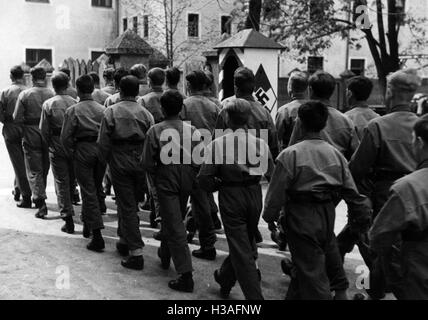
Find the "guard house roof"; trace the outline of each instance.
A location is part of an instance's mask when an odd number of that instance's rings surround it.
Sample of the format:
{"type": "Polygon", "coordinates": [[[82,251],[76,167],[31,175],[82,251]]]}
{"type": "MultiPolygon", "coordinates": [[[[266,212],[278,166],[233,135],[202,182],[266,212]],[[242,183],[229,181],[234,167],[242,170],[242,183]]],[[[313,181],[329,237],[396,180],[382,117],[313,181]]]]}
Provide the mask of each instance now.
{"type": "Polygon", "coordinates": [[[259,32],[252,29],[246,29],[241,31],[228,39],[216,45],[213,49],[238,48],[250,48],[271,49],[275,49],[280,50],[285,49],[284,47],[273,40],[265,36],[259,32]]]}
{"type": "Polygon", "coordinates": [[[138,34],[131,30],[127,30],[117,38],[109,45],[107,46],[106,51],[107,54],[112,55],[110,54],[117,55],[150,55],[153,53],[153,49],[145,40],[141,38],[138,34]]]}

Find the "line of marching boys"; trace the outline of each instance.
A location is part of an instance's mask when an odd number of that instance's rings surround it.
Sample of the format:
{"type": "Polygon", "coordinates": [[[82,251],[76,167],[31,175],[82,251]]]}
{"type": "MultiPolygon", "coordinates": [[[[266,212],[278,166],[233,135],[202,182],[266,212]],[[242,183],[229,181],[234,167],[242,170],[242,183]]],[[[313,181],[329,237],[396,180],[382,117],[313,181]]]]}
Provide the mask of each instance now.
{"type": "Polygon", "coordinates": [[[24,73],[20,66],[11,69],[12,85],[0,93],[0,113],[6,145],[15,171],[15,198],[21,208],[37,207],[36,218],[45,218],[48,213],[46,205],[46,182],[48,171],[52,166],[59,209],[64,222],[63,232],[74,234],[75,180],[81,188],[83,236],[91,239],[86,248],[99,253],[105,249],[102,214],[106,212],[103,179],[107,189],[114,187],[118,216],[118,235],[117,250],[124,258],[122,265],[128,269],[143,270],[144,264],[138,205],[149,193],[155,217],[161,221],[159,257],[163,268],[168,269],[172,260],[179,277],[168,284],[171,289],[186,292],[194,291],[192,257],[209,260],[216,259],[215,234],[217,209],[212,194],[219,191],[219,208],[229,248],[229,255],[213,276],[225,298],[238,281],[246,299],[263,300],[260,271],[257,265],[257,244],[260,240],[259,221],[262,215],[272,232],[282,231],[280,239],[288,244],[293,259],[281,262],[284,272],[292,276],[287,299],[347,299],[348,282],[343,265],[344,257],[356,244],[371,272],[369,295],[374,299],[382,299],[389,290],[399,299],[428,299],[428,192],[425,181],[428,176],[428,118],[418,118],[411,107],[411,101],[422,81],[413,70],[399,71],[389,76],[386,99],[387,115],[380,117],[366,105],[374,85],[365,77],[354,77],[348,83],[348,97],[352,110],[345,115],[331,106],[330,99],[335,90],[336,81],[329,73],[317,72],[308,79],[305,73],[296,72],[291,75],[288,89],[293,101],[279,109],[275,123],[267,110],[253,98],[255,78],[251,70],[241,67],[234,73],[235,95],[220,103],[212,93],[213,74],[195,70],[185,77],[189,98],[176,90],[181,76],[177,68],[148,70],[142,65],[136,65],[128,71],[107,69],[104,75],[106,87],[101,89],[98,74],[83,75],[76,80],[77,91],[72,90],[66,68],[54,74],[52,80],[53,92],[46,87],[46,70],[37,67],[31,71],[33,87],[26,90],[23,79],[24,73]],[[201,248],[190,253],[184,221],[189,200],[199,233],[201,248]],[[336,206],[343,199],[348,206],[348,224],[336,239],[334,232],[336,206]],[[166,163],[165,158],[191,159],[196,149],[204,159],[203,164],[192,162],[166,163]],[[200,130],[214,133],[215,129],[229,129],[224,135],[205,142],[200,130]],[[264,205],[261,184],[263,176],[270,182],[264,205]],[[165,132],[178,132],[178,139],[165,139],[165,132]],[[256,153],[260,163],[254,164],[250,159],[256,153]],[[230,146],[245,153],[226,151],[230,146]]]}

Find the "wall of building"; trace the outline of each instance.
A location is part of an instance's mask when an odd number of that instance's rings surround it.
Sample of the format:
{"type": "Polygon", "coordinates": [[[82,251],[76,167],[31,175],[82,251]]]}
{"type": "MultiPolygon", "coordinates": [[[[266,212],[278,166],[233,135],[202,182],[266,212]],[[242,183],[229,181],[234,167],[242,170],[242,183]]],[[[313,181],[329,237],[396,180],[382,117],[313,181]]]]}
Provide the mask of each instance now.
{"type": "MultiPolygon", "coordinates": [[[[347,41],[339,37],[332,39],[332,46],[323,52],[321,52],[317,55],[324,57],[324,70],[331,73],[337,78],[346,69],[346,51],[347,41]]],[[[359,42],[361,48],[357,49],[351,46],[349,53],[349,59],[365,59],[365,75],[372,78],[377,78],[376,68],[366,40],[362,31],[352,31],[351,37],[362,38],[359,42]]],[[[300,64],[296,60],[297,56],[288,53],[281,56],[280,77],[288,77],[289,72],[296,68],[303,70],[307,70],[307,63],[300,64]]],[[[428,16],[428,1],[412,0],[406,0],[406,12],[413,16],[428,16]]],[[[400,31],[400,37],[399,39],[401,52],[408,51],[405,49],[411,49],[411,42],[415,39],[408,26],[403,26],[400,31]]],[[[407,61],[406,67],[414,67],[418,68],[424,64],[428,64],[428,58],[420,61],[412,60],[407,61]]],[[[374,7],[369,12],[371,22],[373,23],[373,33],[377,39],[377,27],[374,7]]],[[[428,51],[421,49],[413,49],[411,53],[423,53],[428,54],[428,51]]],[[[420,71],[422,77],[428,77],[428,67],[420,71]]],[[[386,26],[387,17],[385,12],[384,18],[386,26]]],[[[426,27],[428,31],[428,24],[426,27]]]]}
{"type": "Polygon", "coordinates": [[[20,0],[0,0],[0,42],[3,47],[0,63],[0,88],[8,85],[9,71],[10,67],[25,62],[25,48],[52,49],[52,65],[56,68],[68,57],[88,60],[91,56],[91,51],[103,51],[106,45],[116,37],[117,25],[116,1],[113,0],[113,8],[92,7],[91,0],[50,0],[49,3],[31,2],[20,0]]]}
{"type": "MultiPolygon", "coordinates": [[[[176,48],[174,63],[178,65],[189,60],[203,60],[202,52],[212,49],[213,45],[220,40],[221,34],[221,15],[230,15],[233,9],[233,0],[223,0],[219,1],[207,0],[200,0],[196,1],[186,0],[174,0],[175,11],[180,11],[181,14],[175,17],[173,23],[178,25],[174,34],[174,48],[176,48]],[[188,38],[188,13],[199,13],[199,37],[191,39],[188,38]]],[[[137,16],[139,21],[138,26],[138,33],[142,37],[151,45],[166,54],[165,47],[165,18],[163,8],[162,1],[156,0],[137,1],[133,0],[121,0],[120,3],[120,32],[123,33],[123,19],[128,18],[128,28],[133,28],[132,19],[137,16]],[[145,38],[144,34],[143,15],[149,15],[149,37],[145,38]]]]}

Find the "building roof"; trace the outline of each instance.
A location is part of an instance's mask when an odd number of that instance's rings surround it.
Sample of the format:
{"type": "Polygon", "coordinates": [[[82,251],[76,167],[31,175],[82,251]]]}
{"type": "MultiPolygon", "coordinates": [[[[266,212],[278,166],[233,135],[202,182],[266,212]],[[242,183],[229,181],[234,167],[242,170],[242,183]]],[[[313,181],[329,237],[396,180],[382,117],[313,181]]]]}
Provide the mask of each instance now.
{"type": "Polygon", "coordinates": [[[122,34],[111,43],[107,46],[106,51],[107,54],[116,54],[137,55],[151,55],[153,52],[153,48],[143,39],[139,35],[133,31],[129,29],[122,34]]]}
{"type": "Polygon", "coordinates": [[[278,43],[271,39],[265,36],[259,32],[252,29],[245,29],[236,34],[215,46],[214,49],[235,48],[252,48],[271,49],[275,49],[280,50],[285,48],[278,43]]]}
{"type": "Polygon", "coordinates": [[[49,73],[54,71],[54,69],[52,65],[45,59],[41,60],[35,67],[36,68],[40,68],[40,67],[44,69],[45,69],[45,71],[49,73]]]}

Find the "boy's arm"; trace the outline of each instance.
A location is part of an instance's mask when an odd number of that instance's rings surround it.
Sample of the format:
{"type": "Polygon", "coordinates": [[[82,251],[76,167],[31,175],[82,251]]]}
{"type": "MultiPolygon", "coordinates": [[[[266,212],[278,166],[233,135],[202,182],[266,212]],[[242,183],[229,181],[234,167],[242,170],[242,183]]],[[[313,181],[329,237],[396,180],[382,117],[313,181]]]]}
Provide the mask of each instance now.
{"type": "Polygon", "coordinates": [[[64,120],[61,135],[61,141],[63,145],[65,152],[69,158],[72,156],[74,152],[74,136],[77,124],[77,120],[74,114],[74,110],[70,108],[66,112],[64,116],[64,120]]]}
{"type": "Polygon", "coordinates": [[[286,191],[291,184],[292,178],[292,174],[284,165],[281,161],[277,161],[277,164],[273,173],[267,193],[265,201],[265,206],[263,214],[263,219],[269,224],[276,222],[279,218],[280,212],[286,201],[286,191]]]}
{"type": "Polygon", "coordinates": [[[152,126],[152,128],[147,132],[146,140],[145,138],[143,153],[142,158],[142,165],[146,171],[150,174],[154,174],[156,171],[157,162],[156,160],[156,156],[160,151],[158,147],[158,141],[156,141],[156,136],[155,131],[152,126]]]}
{"type": "Polygon", "coordinates": [[[221,184],[221,180],[218,176],[218,168],[215,162],[215,157],[214,152],[215,148],[212,142],[206,149],[205,159],[203,164],[200,170],[198,177],[197,176],[198,183],[205,191],[209,192],[213,192],[218,191],[221,184]]]}
{"type": "Polygon", "coordinates": [[[105,113],[104,111],[104,116],[101,122],[101,125],[98,138],[98,144],[100,151],[102,157],[105,162],[107,162],[110,156],[112,146],[111,139],[111,135],[114,129],[114,127],[112,119],[112,110],[110,109],[106,109],[105,113]]]}

